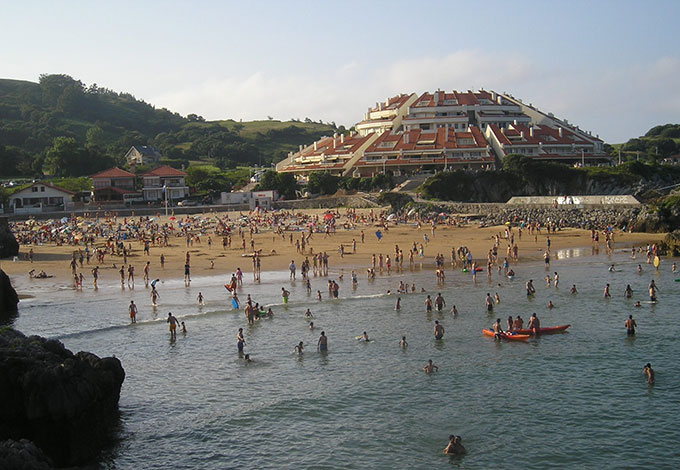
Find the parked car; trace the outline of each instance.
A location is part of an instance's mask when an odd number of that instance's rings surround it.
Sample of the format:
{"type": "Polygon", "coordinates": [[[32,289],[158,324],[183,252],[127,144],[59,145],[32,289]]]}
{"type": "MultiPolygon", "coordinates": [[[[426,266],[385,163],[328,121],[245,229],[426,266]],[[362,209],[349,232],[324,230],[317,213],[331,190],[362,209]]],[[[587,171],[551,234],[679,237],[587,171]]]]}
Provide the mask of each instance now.
{"type": "Polygon", "coordinates": [[[195,206],[199,205],[199,202],[195,200],[191,200],[187,199],[179,202],[178,201],[178,206],[184,207],[195,206]]]}

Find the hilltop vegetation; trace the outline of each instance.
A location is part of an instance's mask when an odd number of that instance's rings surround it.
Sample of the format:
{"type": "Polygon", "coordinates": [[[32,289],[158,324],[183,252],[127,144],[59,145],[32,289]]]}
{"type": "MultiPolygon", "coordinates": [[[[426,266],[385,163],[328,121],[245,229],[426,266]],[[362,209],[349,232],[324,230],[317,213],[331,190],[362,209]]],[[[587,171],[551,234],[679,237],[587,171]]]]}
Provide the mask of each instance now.
{"type": "MultiPolygon", "coordinates": [[[[676,155],[680,153],[680,124],[666,124],[656,126],[652,128],[643,136],[629,139],[625,144],[619,145],[623,154],[629,158],[637,158],[638,153],[642,159],[650,161],[657,162],[672,155],[676,155]]],[[[618,148],[613,149],[618,151],[618,148]]]]}
{"type": "Polygon", "coordinates": [[[309,119],[284,122],[272,120],[248,122],[224,121],[207,121],[193,113],[185,117],[165,109],[159,109],[127,93],[119,93],[93,84],[89,86],[67,75],[42,75],[38,83],[14,80],[0,80],[0,177],[33,176],[43,175],[76,176],[87,175],[114,165],[123,165],[123,156],[132,145],[152,145],[159,148],[167,164],[177,167],[193,164],[215,165],[221,169],[234,168],[239,165],[267,165],[282,159],[301,144],[307,144],[322,136],[345,130],[332,124],[316,123],[309,119]]]}

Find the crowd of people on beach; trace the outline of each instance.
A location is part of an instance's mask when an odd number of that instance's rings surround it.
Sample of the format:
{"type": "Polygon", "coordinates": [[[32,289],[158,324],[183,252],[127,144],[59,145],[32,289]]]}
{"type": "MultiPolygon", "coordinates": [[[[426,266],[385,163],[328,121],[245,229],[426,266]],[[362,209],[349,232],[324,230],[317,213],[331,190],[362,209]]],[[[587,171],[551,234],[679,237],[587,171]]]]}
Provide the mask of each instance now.
{"type": "MultiPolygon", "coordinates": [[[[119,217],[115,214],[93,217],[72,217],[43,223],[32,220],[13,223],[12,229],[22,245],[54,244],[74,246],[70,266],[74,288],[83,289],[83,272],[90,270],[94,289],[98,288],[99,269],[109,267],[118,270],[122,289],[135,287],[135,268],[129,258],[140,249],[144,258],[143,279],[145,288],[150,288],[151,304],[156,308],[161,297],[156,286],[159,279],[152,276],[151,250],[160,249],[159,265],[162,270],[165,264],[164,248],[180,240],[188,249],[205,241],[212,247],[213,236],[222,238],[222,250],[232,249],[233,239],[240,240],[236,247],[252,260],[253,282],[261,283],[262,257],[276,254],[276,243],[287,243],[294,246],[297,254],[304,257],[299,264],[292,258],[288,267],[290,281],[296,281],[299,272],[308,294],[312,293],[310,276],[329,276],[329,254],[325,251],[314,252],[315,237],[331,238],[339,229],[360,231],[349,246],[338,245],[338,254],[341,258],[350,253],[357,253],[358,247],[365,242],[366,226],[377,226],[376,237],[380,240],[389,233],[389,223],[415,223],[418,227],[429,226],[421,241],[414,241],[404,249],[396,242],[392,253],[373,253],[366,277],[371,282],[378,274],[389,275],[413,268],[416,262],[430,264],[425,253],[431,238],[437,237],[437,225],[459,226],[468,222],[464,218],[435,214],[426,215],[401,213],[389,221],[386,213],[359,213],[348,208],[343,215],[338,211],[328,211],[323,216],[283,211],[271,212],[260,210],[232,218],[216,215],[174,217],[162,224],[159,217],[119,217]],[[268,250],[257,245],[253,235],[270,230],[273,242],[268,250]]],[[[491,245],[482,264],[467,246],[452,246],[449,261],[441,252],[431,257],[438,287],[445,284],[447,267],[470,273],[472,282],[477,282],[478,273],[485,271],[490,282],[494,273],[510,280],[516,275],[510,264],[519,262],[518,240],[528,233],[537,242],[542,230],[546,231],[544,255],[546,287],[559,288],[559,273],[549,268],[553,259],[551,234],[560,228],[555,222],[514,221],[492,236],[491,245]]],[[[422,286],[418,292],[414,283],[409,284],[401,280],[395,291],[398,295],[425,293],[424,307],[426,312],[442,312],[447,304],[440,291],[433,299],[422,286]]],[[[254,301],[248,293],[242,307],[248,325],[275,315],[273,309],[254,301]]],[[[504,329],[500,317],[489,327],[498,341],[524,328],[524,319],[517,315],[508,317],[504,329]]],[[[226,284],[233,309],[240,309],[242,304],[237,292],[243,290],[243,272],[239,266],[226,284]]],[[[591,231],[592,243],[597,246],[602,235],[608,255],[612,253],[615,235],[611,226],[591,231]]],[[[239,328],[236,338],[238,354],[247,366],[255,360],[245,352],[246,340],[243,328],[239,328]]],[[[653,262],[658,270],[658,248],[650,244],[646,250],[633,248],[630,255],[634,260],[639,253],[645,252],[648,264],[653,262]]],[[[171,337],[175,339],[178,329],[187,334],[186,324],[168,311],[167,321],[171,337]]],[[[458,455],[466,453],[459,436],[451,435],[444,453],[458,455]]],[[[335,279],[327,279],[327,299],[338,299],[342,274],[335,279]]],[[[484,298],[485,311],[492,313],[501,300],[497,291],[493,297],[489,291],[484,298]]],[[[184,266],[184,280],[187,287],[191,285],[191,255],[187,250],[184,266]]],[[[319,352],[328,353],[328,337],[325,330],[320,332],[316,347],[319,352]]],[[[527,329],[537,333],[542,329],[537,313],[533,313],[528,321],[527,329]]],[[[437,342],[445,336],[445,326],[436,319],[432,331],[437,342]]],[[[624,325],[629,336],[635,335],[636,322],[630,314],[624,325]]],[[[136,323],[139,310],[131,299],[128,311],[131,323],[136,323]]],[[[649,302],[657,302],[658,288],[653,279],[649,286],[649,302]]],[[[426,374],[436,374],[440,368],[430,359],[423,369],[426,374]]],[[[650,363],[643,368],[649,384],[654,383],[655,375],[650,363]]],[[[526,282],[526,296],[534,297],[536,290],[531,279],[526,282]]],[[[304,315],[311,329],[315,329],[312,311],[308,308],[304,315]]],[[[291,292],[282,286],[281,293],[283,304],[288,304],[291,292]]],[[[306,345],[301,340],[293,347],[296,353],[302,355],[306,345]]],[[[359,282],[356,271],[352,269],[351,280],[354,289],[359,282]]],[[[48,273],[31,271],[31,277],[48,277],[48,273]]],[[[628,298],[634,296],[630,283],[623,294],[628,298]]],[[[606,283],[604,297],[611,298],[611,285],[606,283]]],[[[200,291],[196,302],[202,306],[206,302],[200,291]]],[[[366,331],[356,339],[371,342],[366,331]]],[[[454,319],[459,313],[455,304],[450,311],[454,319]]],[[[399,342],[401,348],[408,347],[405,335],[399,342]]],[[[401,310],[401,297],[397,297],[395,310],[401,310]]],[[[579,293],[574,283],[569,291],[574,295],[579,293]]],[[[323,301],[320,288],[316,293],[317,301],[323,301]]],[[[638,275],[644,270],[638,264],[638,275]]],[[[550,299],[548,309],[555,307],[550,299]]],[[[28,256],[33,262],[33,249],[28,256]]],[[[616,272],[613,264],[609,271],[616,272]]]]}

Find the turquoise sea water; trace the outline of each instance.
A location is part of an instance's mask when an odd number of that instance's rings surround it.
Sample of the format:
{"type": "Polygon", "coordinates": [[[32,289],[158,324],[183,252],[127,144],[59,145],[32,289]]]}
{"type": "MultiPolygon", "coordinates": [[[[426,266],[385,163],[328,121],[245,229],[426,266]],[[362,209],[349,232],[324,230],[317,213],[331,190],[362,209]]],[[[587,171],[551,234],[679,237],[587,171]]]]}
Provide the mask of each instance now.
{"type": "MultiPolygon", "coordinates": [[[[432,268],[382,276],[369,283],[360,269],[359,287],[353,291],[346,268],[338,300],[327,300],[326,277],[312,278],[313,291],[322,290],[323,303],[308,295],[301,280],[291,284],[285,272],[264,273],[261,285],[253,284],[247,274],[241,300],[250,292],[254,300],[272,306],[276,317],[248,326],[242,311],[232,311],[223,285],[229,274],[194,279],[189,289],[179,280],[159,283],[160,304],[154,313],[144,284],[123,291],[116,281],[80,293],[54,280],[13,279],[18,291],[37,296],[20,304],[20,315],[13,326],[26,333],[58,338],[72,351],[85,350],[120,357],[127,374],[120,398],[121,426],[117,441],[104,456],[102,466],[110,469],[225,468],[414,469],[677,468],[680,456],[676,443],[678,408],[680,402],[678,320],[680,286],[666,261],[656,273],[653,267],[624,253],[609,257],[576,251],[562,252],[550,270],[560,272],[560,288],[545,287],[543,263],[515,265],[517,276],[513,281],[481,273],[475,285],[468,274],[448,268],[446,283],[438,288],[432,268]],[[532,339],[527,343],[497,343],[480,333],[497,317],[521,314],[525,321],[536,311],[544,327],[571,323],[568,333],[532,339]],[[397,295],[384,295],[388,288],[395,292],[401,279],[425,287],[432,298],[441,290],[449,308],[442,314],[424,312],[425,293],[402,295],[402,311],[394,312],[397,295]],[[460,434],[469,454],[462,458],[442,455],[449,434],[460,434]],[[171,341],[165,320],[169,310],[187,324],[188,333],[171,341]],[[248,366],[238,357],[235,337],[239,327],[244,327],[248,352],[255,361],[248,366]],[[660,288],[659,303],[633,308],[634,300],[647,300],[647,285],[654,278],[660,288]],[[501,301],[492,316],[485,311],[485,293],[499,293],[501,301]],[[637,336],[627,338],[623,322],[631,312],[639,325],[637,336]],[[649,361],[657,372],[657,384],[648,387],[641,369],[649,361]],[[315,345],[322,328],[329,336],[329,354],[318,354],[315,345]],[[126,308],[132,298],[139,306],[138,324],[130,326],[126,308]],[[433,320],[442,322],[447,332],[442,342],[433,339],[433,320]],[[527,299],[523,284],[531,277],[538,291],[534,299],[527,299]],[[441,369],[428,377],[421,369],[430,357],[441,369]],[[316,329],[311,332],[303,315],[308,306],[313,311],[316,329]],[[281,305],[281,286],[292,291],[290,304],[281,305]],[[365,330],[374,341],[365,344],[354,339],[365,330]],[[303,356],[292,354],[299,340],[307,345],[303,356]],[[627,283],[636,291],[633,300],[622,297],[627,283]],[[201,290],[208,305],[198,308],[195,299],[201,290]],[[612,285],[612,299],[603,299],[604,284],[612,285]],[[397,346],[402,334],[407,336],[408,349],[397,346]],[[454,319],[448,310],[454,303],[461,314],[454,319]],[[580,293],[571,295],[568,288],[575,282],[580,293]],[[611,274],[606,268],[614,261],[618,270],[611,274]],[[547,310],[548,299],[557,307],[547,310]],[[635,272],[641,262],[645,272],[635,272]]],[[[329,278],[336,279],[341,270],[331,271],[329,278]]]]}

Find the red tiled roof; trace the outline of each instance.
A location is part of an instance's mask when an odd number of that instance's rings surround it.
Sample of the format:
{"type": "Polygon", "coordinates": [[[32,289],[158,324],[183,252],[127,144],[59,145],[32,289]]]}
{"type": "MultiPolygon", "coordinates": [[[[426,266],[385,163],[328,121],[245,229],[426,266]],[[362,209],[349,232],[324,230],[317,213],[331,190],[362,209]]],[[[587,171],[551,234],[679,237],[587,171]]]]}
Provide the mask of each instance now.
{"type": "Polygon", "coordinates": [[[123,170],[117,167],[115,167],[105,170],[91,176],[92,179],[99,178],[134,178],[135,176],[133,173],[123,170]]]}
{"type": "Polygon", "coordinates": [[[469,132],[457,132],[452,128],[439,128],[435,130],[427,130],[415,129],[398,134],[384,133],[372,144],[367,148],[365,153],[368,154],[399,151],[444,149],[485,149],[487,146],[487,142],[479,129],[475,126],[471,126],[469,132]],[[472,140],[472,143],[462,143],[463,139],[468,140],[472,140]],[[387,146],[380,146],[384,143],[393,143],[393,145],[387,146]],[[408,143],[404,141],[407,134],[408,136],[408,143]]]}
{"type": "Polygon", "coordinates": [[[186,172],[179,170],[173,168],[167,165],[162,165],[142,175],[143,177],[152,176],[158,176],[162,177],[169,176],[189,176],[186,172]]]}

